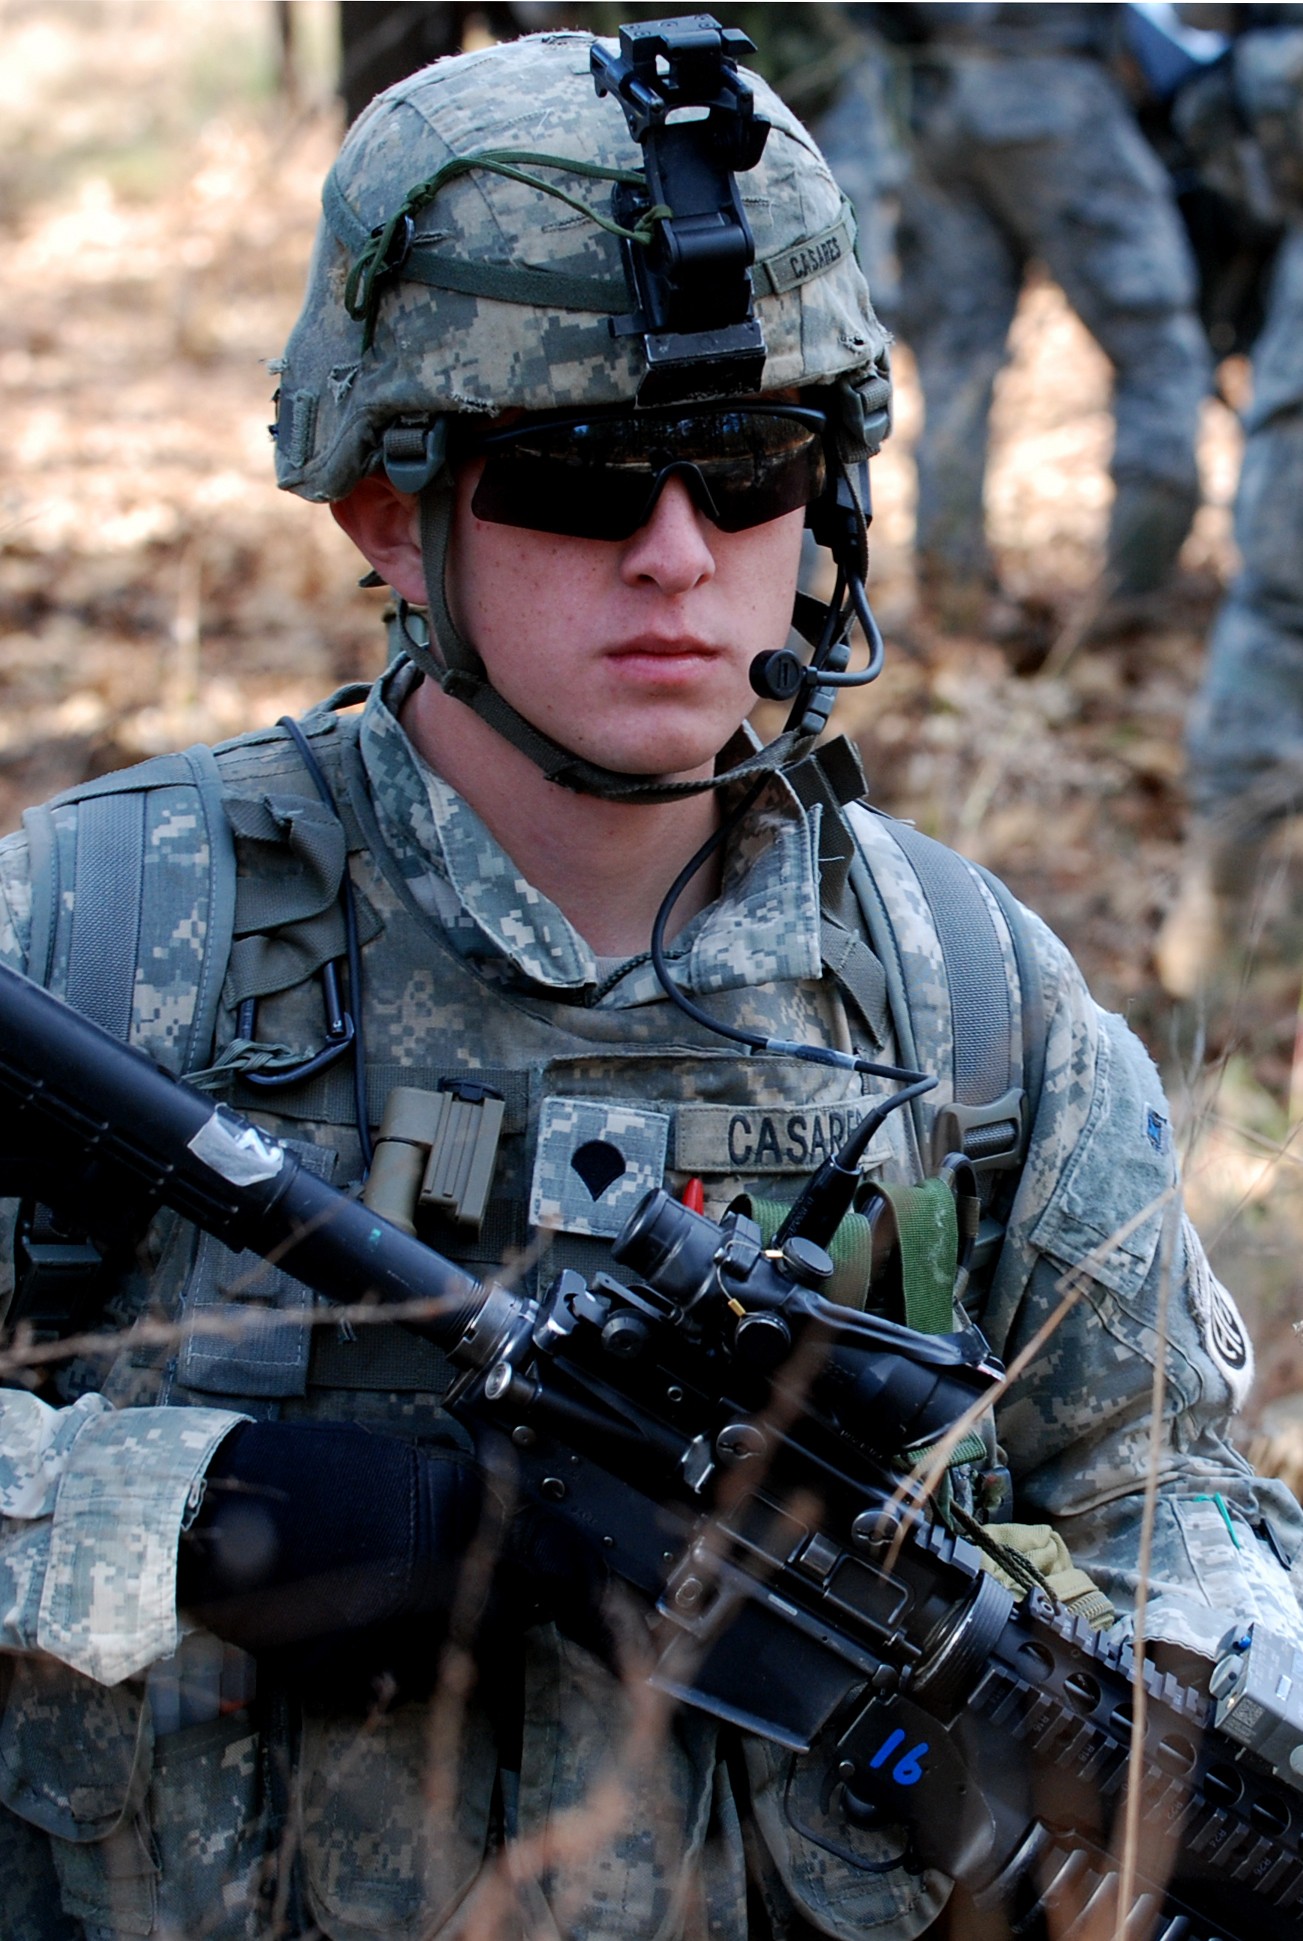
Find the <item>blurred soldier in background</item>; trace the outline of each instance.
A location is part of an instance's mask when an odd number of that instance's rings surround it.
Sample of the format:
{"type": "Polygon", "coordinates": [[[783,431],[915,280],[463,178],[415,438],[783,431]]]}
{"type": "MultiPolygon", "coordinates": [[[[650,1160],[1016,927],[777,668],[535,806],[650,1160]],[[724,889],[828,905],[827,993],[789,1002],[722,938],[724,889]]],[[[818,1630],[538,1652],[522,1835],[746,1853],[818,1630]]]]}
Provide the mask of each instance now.
{"type": "MultiPolygon", "coordinates": [[[[969,626],[989,618],[996,581],[984,534],[983,497],[988,412],[1028,263],[1042,260],[1114,366],[1117,433],[1112,469],[1116,492],[1108,539],[1106,589],[1119,619],[1164,584],[1187,532],[1200,496],[1195,451],[1200,404],[1209,386],[1210,356],[1196,313],[1196,272],[1165,169],[1138,130],[1132,108],[1108,67],[1125,9],[1100,5],[899,5],[848,8],[904,58],[909,78],[908,169],[879,164],[878,196],[900,194],[900,295],[893,321],[916,356],[927,415],[918,448],[917,550],[922,597],[942,623],[969,626]]],[[[870,117],[855,92],[882,93],[883,47],[868,51],[836,114],[819,123],[819,138],[862,217],[872,166],[863,149],[870,117]]]]}
{"type": "Polygon", "coordinates": [[[1274,6],[1235,8],[1237,35],[1225,61],[1184,88],[1175,110],[1177,124],[1211,184],[1257,219],[1274,210],[1291,225],[1275,265],[1265,328],[1255,348],[1253,398],[1245,417],[1246,443],[1235,507],[1236,538],[1242,565],[1211,630],[1204,680],[1191,715],[1187,739],[1192,820],[1179,899],[1160,938],[1157,965],[1170,993],[1189,997],[1231,969],[1229,945],[1249,922],[1265,839],[1303,803],[1303,8],[1274,6]]]}
{"type": "Polygon", "coordinates": [[[553,24],[549,16],[561,10],[545,5],[512,4],[507,0],[489,0],[489,4],[443,3],[439,0],[338,0],[340,52],[339,93],[350,124],[375,95],[425,64],[462,51],[470,27],[478,27],[495,40],[505,40],[553,24]]]}

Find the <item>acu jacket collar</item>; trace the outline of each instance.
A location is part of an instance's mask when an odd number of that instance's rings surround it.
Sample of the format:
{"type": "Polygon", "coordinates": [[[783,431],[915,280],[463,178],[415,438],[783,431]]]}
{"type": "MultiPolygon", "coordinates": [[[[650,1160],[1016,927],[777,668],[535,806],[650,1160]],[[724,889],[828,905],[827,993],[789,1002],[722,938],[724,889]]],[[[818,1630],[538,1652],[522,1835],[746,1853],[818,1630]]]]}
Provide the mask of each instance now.
{"type": "MultiPolygon", "coordinates": [[[[467,957],[502,963],[530,984],[577,996],[609,980],[609,970],[556,905],[529,884],[474,811],[420,756],[397,721],[398,712],[411,689],[414,670],[399,664],[373,690],[364,712],[359,743],[381,829],[415,898],[445,925],[454,944],[467,957]]],[[[763,984],[818,978],[821,973],[817,811],[806,815],[782,777],[775,775],[725,852],[722,895],[683,929],[670,953],[679,982],[698,995],[763,984]]],[[[649,965],[641,965],[613,986],[608,1001],[617,1005],[654,1001],[662,994],[649,965]]],[[[728,761],[749,752],[745,742],[724,751],[728,761]]]]}

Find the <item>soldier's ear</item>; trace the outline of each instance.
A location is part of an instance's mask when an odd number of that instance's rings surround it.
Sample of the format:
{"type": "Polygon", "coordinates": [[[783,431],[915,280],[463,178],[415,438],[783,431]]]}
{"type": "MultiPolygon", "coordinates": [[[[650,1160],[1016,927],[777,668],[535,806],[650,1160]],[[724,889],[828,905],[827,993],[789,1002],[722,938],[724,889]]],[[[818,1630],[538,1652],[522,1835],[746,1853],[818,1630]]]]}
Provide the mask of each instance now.
{"type": "Polygon", "coordinates": [[[419,504],[417,496],[399,491],[386,477],[379,475],[362,478],[344,498],[331,503],[330,509],[336,521],[357,546],[371,566],[394,591],[415,604],[424,604],[427,598],[419,534],[419,504]]]}

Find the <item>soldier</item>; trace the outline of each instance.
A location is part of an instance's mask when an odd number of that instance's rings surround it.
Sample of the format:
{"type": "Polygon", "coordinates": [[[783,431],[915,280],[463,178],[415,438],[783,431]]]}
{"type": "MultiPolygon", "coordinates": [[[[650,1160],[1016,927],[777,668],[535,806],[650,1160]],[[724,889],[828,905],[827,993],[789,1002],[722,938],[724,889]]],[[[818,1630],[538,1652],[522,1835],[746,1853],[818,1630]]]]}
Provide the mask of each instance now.
{"type": "MultiPolygon", "coordinates": [[[[865,810],[845,743],[813,755],[853,605],[868,628],[863,463],[887,432],[888,360],[835,182],[804,129],[758,80],[762,152],[738,96],[740,204],[722,200],[711,233],[755,230],[754,316],[720,317],[716,273],[663,331],[645,305],[683,290],[637,257],[649,219],[625,114],[592,86],[589,35],[559,32],[438,63],[381,95],[351,128],[330,178],[304,307],[281,363],[276,461],[281,486],[329,507],[398,600],[387,672],[291,724],[94,783],[38,811],[0,849],[0,945],[6,958],[283,1136],[323,1175],[359,1183],[391,1088],[452,1092],[493,1175],[486,1198],[452,1198],[427,1235],[471,1267],[594,1271],[643,1188],[662,1181],[717,1215],[740,1193],[787,1202],[874,1099],[898,1098],[866,1158],[890,1182],[921,1180],[938,1136],[1022,1165],[987,1202],[1004,1246],[969,1294],[998,1353],[1017,1354],[1059,1305],[1066,1273],[1081,1295],[947,1487],[975,1515],[1016,1515],[1063,1597],[1127,1629],[1147,1543],[1148,1639],[1205,1666],[1232,1623],[1303,1636],[1286,1564],[1303,1537],[1298,1507],[1230,1451],[1223,1430],[1252,1378],[1250,1344],[1180,1208],[1170,1121],[1156,1073],[1134,1037],[1093,1005],[1064,947],[961,859],[865,810]],[[805,519],[834,552],[847,608],[799,616],[817,639],[811,680],[785,654],[805,519]],[[1154,1358],[1166,1340],[1167,1408],[1152,1529],[1141,1531],[1154,1358]],[[797,697],[792,726],[764,749],[744,726],[756,683],[797,697]],[[934,1070],[936,1091],[905,1106],[909,1060],[934,1070]],[[971,917],[963,959],[949,955],[947,905],[971,917]]],[[[890,1826],[829,1826],[787,1753],[686,1711],[649,1742],[638,1682],[615,1675],[591,1560],[536,1522],[512,1526],[478,1634],[492,1498],[445,1410],[443,1357],[398,1327],[336,1327],[296,1281],[164,1217],[139,1249],[98,1255],[27,1207],[10,1324],[75,1303],[112,1341],[61,1366],[46,1397],[18,1386],[0,1393],[1,1637],[10,1670],[0,1731],[0,1873],[24,1938],[475,1936],[511,1931],[582,1937],[922,1934],[944,1916],[948,1879],[906,1866],[890,1826]],[[475,1650],[438,1678],[448,1626],[475,1650]]]]}
{"type": "MultiPolygon", "coordinates": [[[[908,63],[908,167],[874,165],[879,194],[899,195],[899,309],[891,319],[917,358],[926,415],[918,446],[917,563],[921,598],[944,623],[970,627],[991,616],[997,584],[985,537],[983,495],[989,409],[1029,262],[1043,262],[1113,365],[1116,434],[1112,465],[1115,492],[1104,577],[1115,620],[1136,612],[1170,572],[1199,502],[1196,444],[1200,405],[1210,385],[1209,356],[1197,316],[1195,269],[1167,177],[1107,64],[1121,8],[1075,5],[907,5],[857,9],[908,63]]],[[[854,114],[826,118],[819,129],[838,179],[859,182],[870,144],[854,114]]],[[[865,55],[865,84],[880,90],[881,50],[865,55]]],[[[874,156],[891,153],[874,139],[874,156]]]]}
{"type": "Polygon", "coordinates": [[[1273,214],[1289,225],[1273,271],[1264,329],[1253,351],[1253,397],[1244,415],[1245,446],[1235,503],[1235,533],[1241,564],[1209,634],[1205,669],[1187,726],[1188,786],[1191,816],[1178,898],[1160,936],[1156,961],[1169,992],[1185,998],[1233,979],[1244,942],[1255,932],[1253,902],[1261,892],[1263,851],[1273,830],[1303,807],[1303,591],[1299,497],[1291,482],[1303,478],[1303,32],[1297,8],[1245,9],[1246,29],[1219,68],[1189,85],[1177,102],[1176,119],[1212,185],[1259,220],[1273,214]]]}

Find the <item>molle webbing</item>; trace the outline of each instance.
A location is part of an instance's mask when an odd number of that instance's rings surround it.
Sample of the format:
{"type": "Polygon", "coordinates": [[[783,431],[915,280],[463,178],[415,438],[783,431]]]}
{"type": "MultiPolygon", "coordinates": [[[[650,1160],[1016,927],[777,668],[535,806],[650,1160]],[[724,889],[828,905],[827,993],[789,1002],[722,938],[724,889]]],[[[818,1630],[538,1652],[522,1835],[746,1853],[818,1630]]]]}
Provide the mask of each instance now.
{"type": "Polygon", "coordinates": [[[146,841],[146,797],[134,793],[93,798],[83,804],[77,827],[75,868],[77,882],[93,889],[93,902],[101,899],[120,914],[120,921],[102,934],[96,934],[89,949],[81,942],[95,920],[88,916],[86,896],[73,903],[65,996],[68,1002],[121,1040],[129,1035],[141,917],[139,892],[146,841]]]}
{"type": "Polygon", "coordinates": [[[954,1099],[963,1104],[977,1104],[1007,1092],[1010,1082],[1010,1048],[1014,1040],[1014,1020],[1005,962],[993,920],[969,865],[959,856],[905,823],[894,823],[891,832],[917,874],[941,941],[952,1014],[954,1099]]]}
{"type": "MultiPolygon", "coordinates": [[[[509,1139],[524,1139],[528,1122],[529,1077],[525,1071],[493,1068],[413,1065],[369,1061],[367,1074],[368,1116],[372,1126],[380,1125],[389,1096],[397,1086],[437,1093],[442,1082],[470,1078],[500,1094],[504,1103],[502,1136],[509,1139]]],[[[492,1189],[477,1233],[434,1216],[423,1229],[424,1237],[441,1252],[455,1253],[459,1261],[479,1269],[496,1269],[519,1254],[529,1241],[523,1200],[492,1189]]],[[[337,1064],[300,1085],[280,1089],[274,1094],[276,1115],[285,1121],[350,1128],[354,1124],[355,1102],[352,1074],[337,1064]]],[[[235,1081],[230,1100],[238,1111],[266,1109],[267,1097],[235,1081]]],[[[352,1358],[360,1367],[362,1356],[352,1358]]]]}
{"type": "MultiPolygon", "coordinates": [[[[963,1134],[955,1141],[982,1176],[999,1166],[1015,1187],[1042,1084],[1045,1024],[1036,954],[1019,904],[997,880],[915,829],[855,805],[850,820],[862,826],[867,855],[881,854],[884,837],[904,859],[934,931],[949,1004],[910,1002],[922,973],[910,962],[874,871],[858,849],[848,877],[883,969],[902,1063],[949,1078],[954,1107],[946,1120],[963,1134]],[[1009,961],[983,885],[999,909],[1009,936],[1018,989],[1011,988],[1009,961]]],[[[915,1100],[911,1110],[923,1171],[930,1171],[934,1125],[948,1109],[944,1096],[915,1100]]],[[[926,965],[926,976],[935,981],[936,963],[926,965]]]]}
{"type": "Polygon", "coordinates": [[[220,772],[210,748],[198,746],[68,790],[22,817],[30,846],[33,904],[28,974],[123,1040],[139,1046],[176,1075],[205,1062],[214,1033],[234,915],[235,861],[220,772]]]}
{"type": "MultiPolygon", "coordinates": [[[[528,1076],[520,1071],[484,1067],[464,1068],[458,1073],[417,1063],[407,1064],[369,1060],[367,1076],[368,1115],[372,1123],[379,1126],[390,1093],[397,1085],[435,1091],[442,1079],[461,1076],[489,1085],[501,1093],[507,1104],[503,1130],[505,1136],[523,1134],[527,1120],[528,1076]]],[[[291,1120],[345,1124],[353,1121],[355,1106],[352,1077],[335,1065],[302,1083],[276,1092],[276,1115],[291,1120]]],[[[251,1090],[237,1092],[233,1100],[238,1110],[254,1109],[255,1095],[251,1090]]]]}

